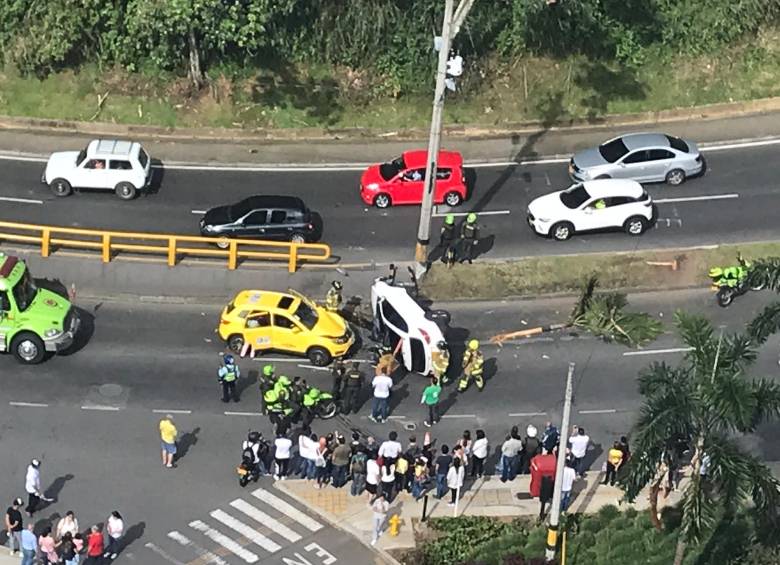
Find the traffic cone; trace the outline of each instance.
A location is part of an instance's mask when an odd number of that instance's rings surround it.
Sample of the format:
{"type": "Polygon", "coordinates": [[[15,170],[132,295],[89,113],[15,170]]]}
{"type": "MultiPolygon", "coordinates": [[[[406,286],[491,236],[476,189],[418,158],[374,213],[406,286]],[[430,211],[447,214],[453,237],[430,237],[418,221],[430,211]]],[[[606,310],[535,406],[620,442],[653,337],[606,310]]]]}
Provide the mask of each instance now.
{"type": "Polygon", "coordinates": [[[424,437],[424,441],[423,446],[426,446],[431,445],[431,439],[430,432],[426,432],[424,437]]]}
{"type": "Polygon", "coordinates": [[[240,357],[245,358],[251,347],[251,346],[249,342],[245,342],[242,347],[240,354],[240,357]]]}

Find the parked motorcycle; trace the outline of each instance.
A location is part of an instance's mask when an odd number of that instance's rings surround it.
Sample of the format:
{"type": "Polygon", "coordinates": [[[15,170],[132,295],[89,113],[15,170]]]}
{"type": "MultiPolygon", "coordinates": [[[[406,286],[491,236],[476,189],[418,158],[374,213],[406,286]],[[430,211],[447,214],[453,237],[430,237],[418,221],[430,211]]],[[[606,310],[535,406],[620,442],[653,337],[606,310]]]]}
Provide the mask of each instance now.
{"type": "Polygon", "coordinates": [[[310,386],[308,395],[312,391],[316,391],[318,394],[316,398],[314,406],[310,408],[316,417],[323,419],[329,419],[334,417],[338,412],[338,405],[332,394],[310,386]]]}
{"type": "Polygon", "coordinates": [[[728,307],[736,297],[746,293],[749,290],[758,291],[763,289],[766,284],[762,281],[757,284],[749,285],[748,280],[750,271],[751,263],[738,254],[737,258],[738,264],[726,267],[714,267],[710,269],[708,274],[712,281],[712,289],[717,291],[716,298],[720,307],[728,307]]]}
{"type": "Polygon", "coordinates": [[[242,462],[237,466],[236,471],[239,477],[239,485],[243,488],[251,481],[257,482],[260,476],[260,474],[258,466],[254,464],[254,457],[251,449],[245,449],[242,453],[242,462]]]}

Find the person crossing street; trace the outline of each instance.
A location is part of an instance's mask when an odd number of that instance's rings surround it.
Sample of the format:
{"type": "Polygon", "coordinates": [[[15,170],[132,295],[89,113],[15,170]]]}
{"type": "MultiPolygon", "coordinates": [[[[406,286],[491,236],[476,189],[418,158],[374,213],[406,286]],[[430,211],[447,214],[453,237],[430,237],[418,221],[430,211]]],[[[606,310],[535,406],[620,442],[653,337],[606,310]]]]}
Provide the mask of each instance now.
{"type": "Polygon", "coordinates": [[[344,391],[342,405],[342,413],[346,415],[352,412],[358,413],[359,401],[360,394],[363,384],[363,375],[359,368],[359,362],[352,362],[350,370],[346,374],[346,381],[344,387],[344,391]]]}
{"type": "Polygon", "coordinates": [[[478,242],[478,234],[477,215],[474,213],[469,213],[465,222],[461,225],[459,246],[460,250],[460,256],[459,263],[467,262],[471,265],[473,260],[476,246],[478,242]]]}
{"type": "Polygon", "coordinates": [[[428,412],[428,418],[423,422],[426,427],[430,427],[436,424],[439,420],[438,405],[442,388],[437,377],[433,376],[429,385],[424,390],[422,394],[421,403],[426,405],[428,412]]]}
{"type": "Polygon", "coordinates": [[[325,306],[328,311],[334,312],[338,312],[343,301],[341,292],[343,287],[341,281],[332,281],[331,286],[326,295],[325,306]]]}
{"type": "Polygon", "coordinates": [[[432,367],[434,375],[442,385],[448,383],[447,372],[450,361],[450,355],[448,347],[445,341],[438,341],[436,349],[433,350],[431,358],[432,367]]]}
{"type": "Polygon", "coordinates": [[[228,403],[231,399],[235,402],[239,401],[235,383],[240,376],[240,371],[238,367],[235,363],[232,355],[226,354],[223,358],[223,366],[218,369],[218,381],[222,386],[222,402],[228,403]]]}
{"type": "Polygon", "coordinates": [[[467,349],[464,353],[462,363],[463,373],[458,383],[458,392],[465,391],[473,380],[477,388],[481,391],[484,387],[483,371],[484,357],[479,348],[479,342],[476,340],[469,340],[467,349]]]}

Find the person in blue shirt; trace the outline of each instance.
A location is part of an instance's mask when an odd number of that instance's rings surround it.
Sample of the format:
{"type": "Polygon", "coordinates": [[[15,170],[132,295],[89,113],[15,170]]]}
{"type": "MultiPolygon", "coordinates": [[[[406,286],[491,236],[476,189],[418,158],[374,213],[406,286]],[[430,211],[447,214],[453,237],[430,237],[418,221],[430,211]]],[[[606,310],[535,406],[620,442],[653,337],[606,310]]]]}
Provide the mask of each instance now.
{"type": "Polygon", "coordinates": [[[22,556],[21,565],[34,565],[38,546],[36,537],[33,531],[34,526],[31,522],[24,531],[21,532],[21,540],[22,556]]]}
{"type": "Polygon", "coordinates": [[[226,354],[223,358],[223,366],[218,369],[218,381],[221,383],[223,392],[222,401],[226,403],[232,398],[233,402],[238,402],[239,398],[236,389],[236,382],[240,376],[240,371],[238,367],[235,363],[232,355],[226,354]]]}

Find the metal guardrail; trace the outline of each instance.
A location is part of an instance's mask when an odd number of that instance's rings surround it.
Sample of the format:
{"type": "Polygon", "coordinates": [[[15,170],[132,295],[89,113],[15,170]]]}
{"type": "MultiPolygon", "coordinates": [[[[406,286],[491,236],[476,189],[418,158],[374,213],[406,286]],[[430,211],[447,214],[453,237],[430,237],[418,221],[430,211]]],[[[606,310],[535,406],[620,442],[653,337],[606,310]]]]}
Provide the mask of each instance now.
{"type": "Polygon", "coordinates": [[[289,273],[295,272],[300,262],[324,262],[331,258],[331,249],[329,245],[320,243],[299,243],[246,239],[230,239],[224,240],[227,245],[224,249],[216,247],[219,239],[195,236],[98,230],[39,225],[0,221],[0,241],[8,241],[39,244],[42,257],[49,257],[54,248],[75,248],[99,250],[103,263],[108,263],[119,251],[146,254],[161,254],[166,256],[168,266],[175,266],[180,258],[187,256],[226,257],[228,269],[233,270],[237,268],[241,259],[262,259],[287,261],[289,273]]]}

